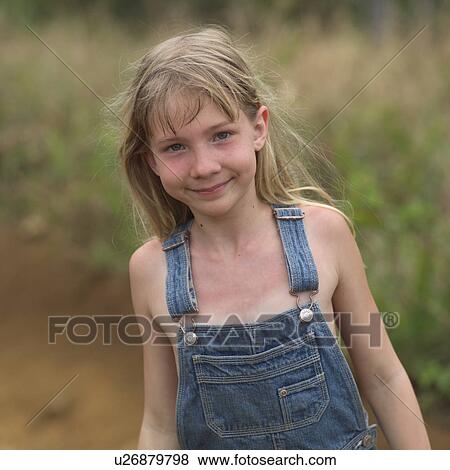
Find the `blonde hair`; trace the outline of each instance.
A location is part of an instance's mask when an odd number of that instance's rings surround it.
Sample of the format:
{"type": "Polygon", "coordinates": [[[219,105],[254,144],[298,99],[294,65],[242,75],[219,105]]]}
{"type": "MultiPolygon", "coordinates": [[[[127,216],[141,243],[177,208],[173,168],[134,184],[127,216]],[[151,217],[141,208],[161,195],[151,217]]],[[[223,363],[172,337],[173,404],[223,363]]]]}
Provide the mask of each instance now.
{"type": "Polygon", "coordinates": [[[175,132],[168,110],[168,97],[188,92],[198,97],[196,106],[181,116],[182,125],[195,118],[202,106],[202,97],[207,96],[229,119],[236,120],[239,109],[243,111],[249,120],[253,121],[261,104],[267,105],[270,112],[268,137],[262,149],[255,153],[257,159],[255,185],[258,198],[266,203],[303,204],[327,207],[338,212],[347,220],[354,236],[355,232],[351,221],[337,206],[338,200],[333,199],[320,185],[308,169],[304,158],[298,158],[305,147],[318,160],[330,167],[331,163],[303,139],[288,122],[289,117],[283,106],[278,104],[275,94],[250,68],[250,60],[234,43],[224,26],[208,25],[168,39],[160,43],[131,65],[133,77],[126,90],[118,95],[113,103],[118,109],[124,128],[120,136],[119,157],[134,200],[137,204],[134,208],[142,221],[148,220],[151,232],[161,240],[167,238],[180,223],[184,223],[193,216],[188,206],[167,194],[159,178],[153,171],[148,162],[153,124],[159,123],[163,129],[169,128],[175,132]],[[305,196],[304,192],[311,192],[323,199],[324,203],[305,196]],[[143,218],[140,212],[141,208],[145,214],[143,218]]]}

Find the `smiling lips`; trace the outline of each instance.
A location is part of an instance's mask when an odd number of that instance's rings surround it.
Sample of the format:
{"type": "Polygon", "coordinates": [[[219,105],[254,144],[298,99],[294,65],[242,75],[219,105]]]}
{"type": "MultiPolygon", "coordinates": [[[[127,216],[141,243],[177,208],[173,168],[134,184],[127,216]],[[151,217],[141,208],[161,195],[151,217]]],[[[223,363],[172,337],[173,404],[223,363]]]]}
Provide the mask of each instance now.
{"type": "Polygon", "coordinates": [[[211,192],[215,190],[229,182],[232,178],[230,178],[230,179],[224,182],[208,188],[194,189],[193,190],[193,191],[200,192],[211,192]]]}

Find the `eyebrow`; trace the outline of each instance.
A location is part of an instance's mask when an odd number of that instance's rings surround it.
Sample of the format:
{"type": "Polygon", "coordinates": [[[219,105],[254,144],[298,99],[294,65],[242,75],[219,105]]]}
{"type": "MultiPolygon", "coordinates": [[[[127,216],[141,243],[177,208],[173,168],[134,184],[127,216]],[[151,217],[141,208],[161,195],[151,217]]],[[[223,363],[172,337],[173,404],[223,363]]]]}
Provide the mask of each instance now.
{"type": "MultiPolygon", "coordinates": [[[[232,124],[236,121],[232,121],[226,120],[209,127],[209,128],[205,130],[204,134],[206,134],[218,128],[227,125],[232,124]]],[[[183,139],[182,137],[178,136],[174,136],[158,141],[158,145],[162,145],[162,144],[183,139]]]]}

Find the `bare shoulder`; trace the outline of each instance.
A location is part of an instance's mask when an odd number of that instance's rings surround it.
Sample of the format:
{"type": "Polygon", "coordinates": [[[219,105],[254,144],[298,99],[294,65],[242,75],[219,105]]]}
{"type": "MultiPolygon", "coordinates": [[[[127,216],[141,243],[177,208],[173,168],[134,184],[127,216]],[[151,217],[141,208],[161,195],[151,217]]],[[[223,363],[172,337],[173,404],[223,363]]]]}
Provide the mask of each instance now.
{"type": "Polygon", "coordinates": [[[146,242],[135,250],[131,256],[129,261],[130,267],[137,272],[141,272],[147,270],[159,260],[163,254],[162,245],[159,239],[155,238],[152,238],[146,242]]]}
{"type": "Polygon", "coordinates": [[[338,280],[342,277],[343,266],[348,265],[349,259],[353,259],[360,258],[359,250],[351,229],[347,221],[341,213],[336,210],[327,207],[302,204],[297,206],[305,213],[304,224],[307,237],[313,250],[320,259],[323,259],[333,266],[334,271],[338,280]]]}
{"type": "Polygon", "coordinates": [[[129,269],[130,285],[133,304],[136,314],[150,314],[151,309],[148,301],[152,296],[152,290],[157,288],[159,279],[161,275],[162,265],[164,258],[164,254],[160,240],[156,238],[152,238],[134,251],[129,260],[129,269]]]}
{"type": "Polygon", "coordinates": [[[320,234],[322,242],[328,246],[329,252],[333,257],[340,282],[342,282],[345,275],[349,270],[354,273],[357,272],[363,273],[366,268],[361,252],[356,239],[347,221],[342,214],[332,209],[321,207],[306,206],[306,208],[302,205],[301,209],[306,213],[305,222],[308,217],[307,212],[309,210],[311,231],[315,234],[320,234]]]}
{"type": "Polygon", "coordinates": [[[318,206],[303,204],[296,205],[305,213],[305,226],[307,226],[311,233],[318,236],[320,235],[324,237],[330,242],[338,242],[340,239],[349,237],[354,238],[349,225],[343,215],[339,212],[329,207],[318,206]]]}

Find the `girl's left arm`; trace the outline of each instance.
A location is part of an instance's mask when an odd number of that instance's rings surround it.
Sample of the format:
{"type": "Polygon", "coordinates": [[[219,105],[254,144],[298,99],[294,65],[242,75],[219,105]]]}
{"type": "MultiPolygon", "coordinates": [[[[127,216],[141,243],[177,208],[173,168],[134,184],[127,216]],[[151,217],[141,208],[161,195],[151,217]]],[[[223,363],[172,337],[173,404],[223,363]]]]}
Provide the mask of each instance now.
{"type": "Polygon", "coordinates": [[[356,242],[344,218],[338,213],[328,210],[326,224],[329,240],[335,254],[336,267],[338,274],[338,283],[332,298],[332,302],[340,332],[350,354],[358,386],[372,408],[378,422],[389,444],[392,449],[430,449],[430,443],[419,405],[409,378],[391,343],[380,314],[369,287],[362,258],[356,242]],[[361,327],[368,333],[357,334],[361,327]],[[352,326],[355,329],[351,335],[352,326]]]}

